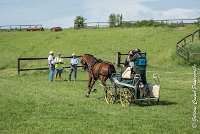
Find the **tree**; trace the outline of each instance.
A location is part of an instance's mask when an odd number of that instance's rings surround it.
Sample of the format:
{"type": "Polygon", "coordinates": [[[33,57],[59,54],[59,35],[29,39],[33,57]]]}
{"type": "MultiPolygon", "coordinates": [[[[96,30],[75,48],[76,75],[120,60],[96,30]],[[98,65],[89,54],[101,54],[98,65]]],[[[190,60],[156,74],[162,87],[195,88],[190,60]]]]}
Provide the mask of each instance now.
{"type": "Polygon", "coordinates": [[[122,25],[122,20],[123,18],[121,13],[121,15],[112,13],[111,15],[110,13],[109,20],[110,27],[116,27],[122,25]]]}
{"type": "Polygon", "coordinates": [[[85,23],[84,22],[86,19],[82,16],[76,16],[76,18],[74,20],[74,29],[78,29],[83,28],[85,27],[85,23]]]}
{"type": "Polygon", "coordinates": [[[121,13],[121,15],[117,14],[116,15],[116,24],[117,26],[121,26],[122,24],[122,20],[123,18],[121,13]]]}
{"type": "Polygon", "coordinates": [[[112,14],[110,14],[109,19],[109,23],[110,27],[115,27],[116,19],[116,17],[114,13],[112,14]]]}

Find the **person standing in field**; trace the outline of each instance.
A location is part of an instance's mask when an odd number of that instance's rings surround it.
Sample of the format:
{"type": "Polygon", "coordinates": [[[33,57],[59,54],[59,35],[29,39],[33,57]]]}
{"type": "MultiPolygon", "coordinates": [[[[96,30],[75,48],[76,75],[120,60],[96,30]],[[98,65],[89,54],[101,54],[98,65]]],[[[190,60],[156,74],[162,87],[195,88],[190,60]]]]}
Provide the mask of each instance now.
{"type": "Polygon", "coordinates": [[[68,81],[71,81],[71,75],[73,71],[74,73],[74,83],[77,79],[77,72],[78,58],[77,60],[76,56],[74,52],[72,55],[72,57],[70,61],[70,68],[69,72],[68,81]]]}
{"type": "Polygon", "coordinates": [[[49,77],[49,81],[53,81],[54,73],[55,69],[55,65],[54,56],[53,58],[54,54],[53,51],[51,51],[49,52],[48,63],[50,72],[49,77]]]}
{"type": "Polygon", "coordinates": [[[61,53],[58,53],[57,58],[56,56],[55,61],[56,75],[56,80],[60,80],[61,78],[61,74],[63,70],[63,66],[64,62],[62,57],[61,59],[61,53]]]}

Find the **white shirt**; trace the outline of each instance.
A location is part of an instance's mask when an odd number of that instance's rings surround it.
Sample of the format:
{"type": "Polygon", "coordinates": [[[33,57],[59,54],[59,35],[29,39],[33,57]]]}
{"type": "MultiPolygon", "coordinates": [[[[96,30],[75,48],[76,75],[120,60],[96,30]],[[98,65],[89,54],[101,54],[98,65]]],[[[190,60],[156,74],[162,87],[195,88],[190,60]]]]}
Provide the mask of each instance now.
{"type": "Polygon", "coordinates": [[[55,61],[52,55],[49,55],[48,60],[49,63],[55,65],[55,61]]]}
{"type": "Polygon", "coordinates": [[[70,62],[70,64],[74,65],[78,65],[78,59],[76,58],[72,58],[70,62]]]}

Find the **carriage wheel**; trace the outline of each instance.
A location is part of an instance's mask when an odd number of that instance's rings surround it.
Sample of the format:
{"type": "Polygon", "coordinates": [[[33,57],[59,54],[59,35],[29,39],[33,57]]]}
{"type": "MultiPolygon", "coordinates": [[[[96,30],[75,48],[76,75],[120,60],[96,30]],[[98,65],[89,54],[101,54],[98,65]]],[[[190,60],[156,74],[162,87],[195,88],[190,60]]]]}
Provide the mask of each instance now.
{"type": "Polygon", "coordinates": [[[105,99],[108,104],[113,104],[115,101],[115,92],[113,91],[115,91],[113,87],[108,87],[107,92],[105,95],[105,99]]]}
{"type": "Polygon", "coordinates": [[[128,105],[129,107],[132,101],[132,97],[133,97],[131,93],[128,88],[123,88],[121,89],[120,90],[120,99],[122,106],[128,107],[128,105]]]}

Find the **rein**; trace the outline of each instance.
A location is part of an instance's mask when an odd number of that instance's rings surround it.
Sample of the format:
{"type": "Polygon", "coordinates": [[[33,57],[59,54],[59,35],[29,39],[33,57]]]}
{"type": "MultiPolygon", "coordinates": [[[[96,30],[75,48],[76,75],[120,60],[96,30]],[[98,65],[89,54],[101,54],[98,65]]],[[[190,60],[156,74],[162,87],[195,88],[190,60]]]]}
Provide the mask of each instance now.
{"type": "Polygon", "coordinates": [[[88,65],[88,71],[93,80],[95,81],[99,78],[95,78],[92,71],[94,66],[96,63],[100,63],[98,66],[98,70],[97,68],[98,72],[97,75],[99,75],[99,70],[101,63],[101,61],[96,59],[95,59],[89,64],[88,65]]]}

